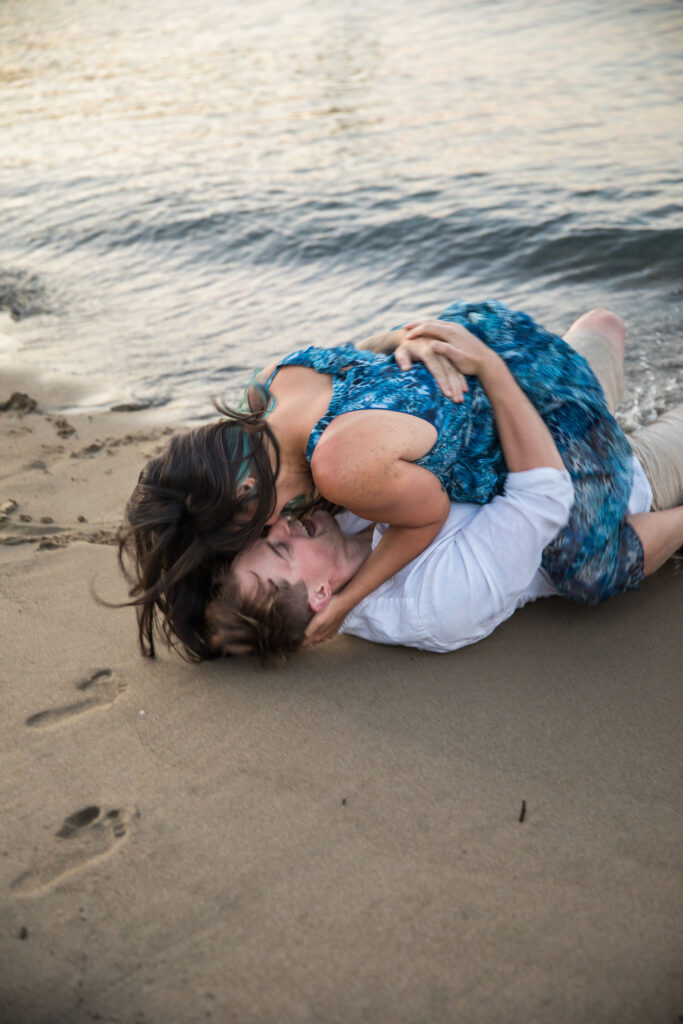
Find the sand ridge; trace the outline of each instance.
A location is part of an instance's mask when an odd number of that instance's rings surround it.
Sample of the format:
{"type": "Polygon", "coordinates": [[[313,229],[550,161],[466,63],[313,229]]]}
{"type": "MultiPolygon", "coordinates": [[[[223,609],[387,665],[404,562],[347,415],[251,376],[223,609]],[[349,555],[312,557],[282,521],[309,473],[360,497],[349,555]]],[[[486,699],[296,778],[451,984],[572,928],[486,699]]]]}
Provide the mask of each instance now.
{"type": "Polygon", "coordinates": [[[94,472],[84,472],[79,463],[100,457],[111,458],[125,450],[132,484],[144,461],[160,450],[172,428],[157,426],[115,434],[106,431],[119,425],[122,417],[115,414],[99,417],[81,414],[71,418],[42,411],[37,400],[25,393],[14,392],[1,412],[4,453],[0,482],[0,545],[34,544],[40,550],[65,546],[76,541],[114,545],[122,511],[118,494],[116,504],[108,504],[105,499],[117,490],[103,478],[113,476],[113,467],[100,459],[94,472]],[[95,486],[104,500],[97,501],[95,486]]]}

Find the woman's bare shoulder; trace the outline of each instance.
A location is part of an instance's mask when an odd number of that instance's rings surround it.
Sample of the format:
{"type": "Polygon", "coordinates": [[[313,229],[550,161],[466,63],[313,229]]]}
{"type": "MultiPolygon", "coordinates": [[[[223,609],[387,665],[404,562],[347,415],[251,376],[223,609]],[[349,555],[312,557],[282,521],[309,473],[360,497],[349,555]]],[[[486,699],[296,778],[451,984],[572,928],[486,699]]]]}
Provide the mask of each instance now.
{"type": "Polygon", "coordinates": [[[272,375],[278,367],[278,362],[274,361],[258,372],[254,379],[254,383],[260,384],[265,386],[272,375]]]}
{"type": "Polygon", "coordinates": [[[326,428],[317,445],[311,461],[311,469],[317,486],[325,496],[340,503],[350,505],[364,498],[382,493],[397,479],[401,467],[421,456],[432,446],[436,436],[435,428],[430,424],[405,414],[382,410],[370,410],[342,414],[326,428]]]}
{"type": "Polygon", "coordinates": [[[335,417],[324,430],[315,452],[320,454],[320,461],[336,465],[353,459],[363,463],[400,459],[414,461],[428,452],[437,439],[437,431],[431,423],[413,415],[393,410],[373,408],[346,412],[335,417]]]}
{"type": "Polygon", "coordinates": [[[311,469],[314,481],[321,494],[329,500],[346,507],[363,517],[406,526],[417,526],[444,518],[447,512],[448,500],[437,477],[422,467],[401,457],[392,443],[393,438],[381,438],[382,431],[374,430],[372,438],[368,435],[359,443],[354,443],[341,432],[332,437],[328,445],[318,444],[311,460],[311,469]]]}

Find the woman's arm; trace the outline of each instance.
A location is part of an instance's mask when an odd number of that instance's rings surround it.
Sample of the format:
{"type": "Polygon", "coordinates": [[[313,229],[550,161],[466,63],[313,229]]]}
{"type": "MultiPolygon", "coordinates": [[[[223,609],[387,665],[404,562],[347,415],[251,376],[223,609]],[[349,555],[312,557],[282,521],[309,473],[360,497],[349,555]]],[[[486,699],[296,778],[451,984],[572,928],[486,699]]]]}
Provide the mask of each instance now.
{"type": "Polygon", "coordinates": [[[324,611],[314,616],[306,632],[305,647],[334,637],[353,608],[378,587],[424,551],[439,533],[447,516],[447,511],[444,519],[424,528],[405,528],[390,526],[355,577],[339,592],[332,597],[324,611]]]}
{"type": "Polygon", "coordinates": [[[344,589],[335,595],[324,610],[314,616],[307,631],[307,644],[318,643],[335,635],[350,610],[366,596],[420,554],[438,534],[448,515],[450,502],[437,477],[411,460],[421,453],[405,449],[405,459],[397,453],[414,429],[411,416],[373,411],[330,437],[322,439],[314,455],[311,468],[317,486],[325,497],[365,519],[391,523],[389,529],[357,574],[344,589]],[[354,451],[354,458],[349,460],[349,451],[354,451]]]}
{"type": "MultiPolygon", "coordinates": [[[[312,470],[317,486],[328,499],[344,505],[363,518],[391,523],[390,527],[357,575],[340,593],[334,596],[324,611],[314,616],[307,631],[307,644],[316,643],[335,635],[346,616],[355,605],[424,550],[438,534],[448,514],[450,503],[437,478],[421,467],[400,458],[395,429],[388,419],[374,420],[379,428],[364,436],[365,424],[357,419],[356,437],[340,433],[330,438],[331,443],[316,450],[312,470]],[[381,437],[383,429],[389,429],[395,445],[392,458],[388,440],[381,437]],[[362,459],[348,460],[348,449],[364,454],[362,459]]],[[[450,360],[460,373],[479,376],[491,403],[508,470],[518,472],[542,466],[564,469],[563,463],[547,427],[500,357],[463,327],[438,321],[431,321],[411,329],[417,339],[428,335],[430,347],[450,360]]]]}

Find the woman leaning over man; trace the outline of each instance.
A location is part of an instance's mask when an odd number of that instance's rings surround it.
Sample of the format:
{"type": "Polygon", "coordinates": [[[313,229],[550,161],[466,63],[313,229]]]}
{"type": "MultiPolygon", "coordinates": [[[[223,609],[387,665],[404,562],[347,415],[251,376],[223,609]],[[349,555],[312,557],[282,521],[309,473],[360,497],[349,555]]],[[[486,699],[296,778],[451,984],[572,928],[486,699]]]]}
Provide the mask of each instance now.
{"type": "Polygon", "coordinates": [[[602,390],[587,364],[571,347],[521,314],[494,303],[454,304],[435,322],[413,325],[402,335],[407,341],[430,335],[450,343],[449,356],[466,377],[453,401],[446,397],[422,364],[401,372],[392,357],[352,349],[308,349],[285,358],[264,376],[265,389],[252,390],[252,410],[172,439],[166,452],[147,466],[130,501],[121,557],[130,556],[131,597],[138,608],[141,644],[152,654],[155,618],[159,617],[166,636],[195,658],[213,655],[206,636],[205,607],[212,594],[214,571],[261,534],[288,502],[317,486],[324,497],[366,518],[390,523],[390,528],[359,574],[312,622],[310,634],[317,640],[333,633],[354,605],[426,547],[440,531],[452,500],[484,503],[503,490],[506,468],[495,421],[514,395],[532,403],[547,424],[574,485],[576,497],[568,525],[545,550],[543,565],[561,594],[589,603],[639,585],[644,573],[673,542],[669,520],[651,513],[631,523],[626,514],[633,476],[631,448],[607,408],[602,390]]]}

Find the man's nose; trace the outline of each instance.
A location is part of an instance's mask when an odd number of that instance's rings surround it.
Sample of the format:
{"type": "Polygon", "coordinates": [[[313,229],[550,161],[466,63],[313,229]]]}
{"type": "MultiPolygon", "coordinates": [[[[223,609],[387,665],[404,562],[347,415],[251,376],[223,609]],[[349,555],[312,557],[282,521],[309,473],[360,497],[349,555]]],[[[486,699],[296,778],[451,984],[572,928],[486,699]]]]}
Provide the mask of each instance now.
{"type": "Polygon", "coordinates": [[[274,514],[267,522],[266,524],[269,528],[269,536],[273,535],[278,536],[287,535],[291,532],[288,521],[286,518],[279,514],[274,514]]]}

